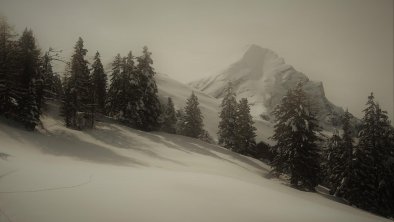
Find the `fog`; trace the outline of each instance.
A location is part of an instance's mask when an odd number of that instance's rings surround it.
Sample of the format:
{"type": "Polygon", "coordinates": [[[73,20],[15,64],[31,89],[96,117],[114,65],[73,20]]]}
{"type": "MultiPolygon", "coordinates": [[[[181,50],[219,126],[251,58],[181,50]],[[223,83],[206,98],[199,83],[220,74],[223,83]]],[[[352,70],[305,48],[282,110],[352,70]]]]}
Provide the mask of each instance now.
{"type": "MultiPolygon", "coordinates": [[[[272,49],[298,70],[303,72],[313,80],[323,82],[327,97],[337,105],[347,108],[360,118],[369,93],[373,91],[382,107],[388,111],[392,121],[394,108],[393,87],[393,1],[389,0],[305,0],[237,1],[103,1],[85,0],[81,1],[37,0],[0,0],[0,13],[8,18],[9,23],[15,26],[15,30],[20,32],[26,27],[32,28],[43,51],[50,47],[63,50],[63,57],[68,58],[78,37],[83,37],[91,58],[97,49],[102,55],[104,63],[108,64],[117,53],[125,54],[131,49],[136,56],[142,51],[142,46],[147,45],[153,53],[154,64],[156,71],[165,73],[177,80],[187,82],[216,73],[240,57],[247,46],[252,43],[272,49]]],[[[58,69],[63,70],[59,64],[58,69]]]]}

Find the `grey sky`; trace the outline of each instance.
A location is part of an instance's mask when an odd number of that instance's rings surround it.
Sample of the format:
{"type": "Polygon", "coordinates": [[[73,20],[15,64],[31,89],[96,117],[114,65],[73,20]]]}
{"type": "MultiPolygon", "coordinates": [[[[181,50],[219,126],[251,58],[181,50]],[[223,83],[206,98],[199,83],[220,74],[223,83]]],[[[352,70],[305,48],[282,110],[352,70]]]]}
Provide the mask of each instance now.
{"type": "Polygon", "coordinates": [[[275,51],[298,70],[304,72],[313,80],[323,81],[327,97],[338,106],[348,107],[350,111],[360,117],[369,92],[373,91],[382,107],[388,111],[393,121],[393,100],[393,0],[304,0],[214,1],[125,1],[63,0],[0,0],[0,13],[6,16],[19,33],[26,26],[32,28],[43,50],[51,46],[57,49],[64,49],[64,56],[68,58],[78,37],[83,37],[91,58],[96,50],[100,51],[104,62],[109,63],[117,53],[125,54],[130,50],[139,55],[143,45],[147,45],[153,53],[156,70],[167,74],[182,82],[188,82],[214,73],[224,68],[237,59],[248,44],[254,43],[275,51]]]}

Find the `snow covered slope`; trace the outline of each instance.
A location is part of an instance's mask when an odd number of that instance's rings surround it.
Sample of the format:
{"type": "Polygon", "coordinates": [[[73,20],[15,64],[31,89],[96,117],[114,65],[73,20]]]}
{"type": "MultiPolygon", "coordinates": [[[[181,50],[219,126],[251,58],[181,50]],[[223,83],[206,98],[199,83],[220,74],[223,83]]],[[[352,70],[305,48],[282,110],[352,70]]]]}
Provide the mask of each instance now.
{"type": "Polygon", "coordinates": [[[266,119],[273,119],[270,115],[271,111],[286,93],[288,89],[295,87],[298,82],[304,82],[304,88],[312,102],[319,111],[318,118],[322,125],[328,127],[339,124],[340,117],[343,113],[343,109],[332,104],[325,96],[324,89],[322,83],[310,81],[306,75],[297,71],[291,66],[285,63],[284,59],[280,57],[274,52],[268,49],[255,45],[251,45],[238,62],[236,62],[224,71],[215,76],[211,76],[201,80],[190,83],[191,86],[216,98],[222,98],[224,89],[231,80],[238,98],[247,98],[252,105],[251,110],[252,114],[256,117],[264,115],[266,119]]]}
{"type": "MultiPolygon", "coordinates": [[[[173,99],[176,109],[184,108],[187,98],[188,100],[193,90],[198,97],[200,104],[200,108],[204,116],[204,127],[214,139],[217,139],[218,126],[219,120],[219,113],[220,109],[219,106],[221,102],[221,98],[219,99],[208,95],[200,91],[185,84],[179,82],[173,79],[167,75],[159,73],[155,76],[161,101],[165,103],[167,102],[167,97],[171,97],[173,99]]],[[[262,140],[271,143],[268,139],[273,133],[273,129],[270,123],[259,118],[255,118],[255,126],[257,129],[257,142],[262,140]]]]}
{"type": "Polygon", "coordinates": [[[210,145],[194,139],[162,133],[148,133],[135,130],[106,121],[97,123],[96,129],[82,132],[65,128],[54,108],[43,119],[43,128],[35,132],[28,132],[13,126],[4,119],[0,119],[0,152],[10,154],[7,160],[0,159],[0,221],[31,222],[68,222],[72,221],[95,222],[128,222],[132,221],[145,222],[194,222],[226,222],[317,221],[321,222],[344,221],[370,222],[375,221],[389,221],[368,213],[328,199],[319,194],[298,191],[281,184],[281,181],[265,179],[269,168],[258,161],[235,154],[215,145],[210,145]]]}

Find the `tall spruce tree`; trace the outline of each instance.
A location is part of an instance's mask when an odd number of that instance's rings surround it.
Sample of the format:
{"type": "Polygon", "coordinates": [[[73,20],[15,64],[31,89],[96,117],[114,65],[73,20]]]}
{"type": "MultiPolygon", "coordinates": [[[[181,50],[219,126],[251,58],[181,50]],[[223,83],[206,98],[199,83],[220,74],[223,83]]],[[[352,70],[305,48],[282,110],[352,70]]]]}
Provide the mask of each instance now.
{"type": "Polygon", "coordinates": [[[181,134],[186,136],[195,138],[199,138],[200,136],[203,132],[203,117],[201,111],[199,107],[199,104],[197,96],[196,96],[193,91],[191,95],[189,98],[186,102],[186,106],[184,110],[185,113],[183,126],[183,131],[181,134]]]}
{"type": "Polygon", "coordinates": [[[20,82],[14,80],[19,80],[20,72],[21,69],[19,60],[20,54],[19,45],[17,41],[15,41],[16,34],[7,21],[6,18],[0,16],[0,115],[4,115],[7,117],[11,117],[15,118],[18,111],[18,102],[21,98],[23,93],[23,89],[20,85],[20,82]]]}
{"type": "Polygon", "coordinates": [[[155,72],[152,66],[153,62],[151,58],[151,53],[146,46],[143,49],[143,55],[137,58],[138,63],[137,67],[137,71],[139,74],[139,86],[142,91],[140,106],[139,111],[140,124],[137,125],[138,128],[148,131],[156,129],[159,127],[159,117],[161,113],[161,106],[157,95],[158,91],[154,76],[155,72]]]}
{"type": "Polygon", "coordinates": [[[221,103],[221,111],[219,115],[220,118],[218,135],[219,137],[219,145],[220,145],[231,150],[240,150],[243,148],[236,148],[237,126],[237,105],[236,96],[233,90],[231,81],[226,88],[224,93],[224,97],[221,103]]]}
{"type": "Polygon", "coordinates": [[[392,149],[390,138],[392,128],[388,119],[386,112],[381,110],[380,106],[375,101],[372,92],[367,101],[367,107],[364,111],[364,115],[361,128],[359,135],[359,143],[356,148],[354,164],[350,183],[350,189],[347,198],[350,203],[367,210],[387,216],[393,213],[392,207],[393,205],[391,185],[393,175],[387,163],[390,163],[390,149],[392,149]]]}
{"type": "Polygon", "coordinates": [[[40,51],[37,46],[32,30],[25,29],[22,35],[19,40],[20,58],[20,62],[21,70],[19,79],[22,92],[22,96],[18,102],[19,106],[19,117],[20,121],[24,124],[27,129],[33,130],[38,123],[40,114],[42,99],[43,82],[40,67],[40,51]]]}
{"type": "Polygon", "coordinates": [[[334,195],[340,197],[346,198],[345,194],[346,195],[349,191],[349,183],[352,170],[353,151],[354,151],[351,126],[350,123],[351,115],[347,109],[342,119],[343,133],[341,147],[339,157],[338,155],[339,161],[337,168],[341,170],[337,175],[337,182],[340,182],[339,185],[334,188],[334,195]]]}
{"type": "Polygon", "coordinates": [[[242,98],[237,106],[236,121],[236,127],[234,131],[236,131],[236,135],[235,139],[236,139],[234,151],[243,154],[251,154],[256,145],[255,139],[256,135],[256,129],[253,125],[254,123],[252,117],[250,113],[250,109],[247,98],[242,98]]]}
{"type": "Polygon", "coordinates": [[[316,143],[318,139],[316,134],[319,130],[316,119],[307,100],[305,93],[302,88],[302,84],[300,82],[294,90],[289,90],[286,96],[282,99],[282,103],[276,107],[273,113],[277,120],[272,138],[278,142],[275,146],[277,154],[273,162],[274,171],[281,173],[290,173],[290,184],[298,189],[309,190],[313,190],[319,181],[319,153],[316,143]]]}
{"type": "Polygon", "coordinates": [[[122,86],[123,86],[122,71],[123,73],[123,62],[121,57],[119,53],[117,55],[112,63],[112,68],[111,81],[108,92],[107,97],[106,104],[106,108],[108,115],[112,117],[118,118],[120,117],[120,113],[125,105],[126,107],[126,102],[122,102],[127,98],[122,86]]]}
{"type": "Polygon", "coordinates": [[[325,171],[324,173],[326,177],[326,181],[330,189],[330,194],[335,194],[342,180],[342,174],[344,170],[342,167],[343,165],[343,149],[344,149],[342,141],[337,130],[335,130],[332,136],[327,142],[327,150],[325,150],[325,157],[326,163],[324,169],[325,167],[325,171]]]}
{"type": "Polygon", "coordinates": [[[92,66],[92,73],[91,75],[93,86],[92,88],[94,104],[96,104],[98,112],[104,113],[105,109],[105,103],[107,91],[107,76],[105,72],[101,61],[99,52],[96,52],[92,66]]]}
{"type": "Polygon", "coordinates": [[[168,101],[166,107],[165,105],[164,114],[162,128],[163,131],[169,133],[176,133],[176,127],[177,119],[173,101],[172,101],[171,97],[168,97],[168,101]]]}
{"type": "Polygon", "coordinates": [[[54,74],[52,64],[52,59],[50,55],[49,56],[49,51],[47,51],[42,58],[41,67],[42,76],[43,80],[43,88],[41,94],[42,92],[43,98],[42,105],[46,102],[44,101],[55,99],[59,97],[61,84],[60,86],[59,83],[59,76],[54,74]]]}
{"type": "Polygon", "coordinates": [[[127,93],[127,103],[125,111],[125,117],[130,124],[136,127],[142,125],[141,119],[139,115],[140,108],[142,101],[141,95],[142,97],[143,88],[140,87],[139,74],[135,66],[134,59],[131,50],[125,59],[124,74],[125,83],[127,84],[126,95],[127,93]]]}
{"type": "MultiPolygon", "coordinates": [[[[74,53],[72,56],[69,68],[70,68],[70,75],[66,81],[67,85],[65,87],[65,97],[67,98],[63,103],[63,110],[67,110],[65,118],[66,125],[71,127],[80,129],[82,127],[87,127],[85,126],[80,126],[78,122],[78,117],[79,113],[91,114],[91,108],[92,101],[91,94],[88,89],[91,89],[91,81],[89,73],[88,62],[85,58],[87,51],[84,47],[84,42],[80,36],[74,48],[74,53]]],[[[92,116],[89,118],[93,118],[92,116]]]]}

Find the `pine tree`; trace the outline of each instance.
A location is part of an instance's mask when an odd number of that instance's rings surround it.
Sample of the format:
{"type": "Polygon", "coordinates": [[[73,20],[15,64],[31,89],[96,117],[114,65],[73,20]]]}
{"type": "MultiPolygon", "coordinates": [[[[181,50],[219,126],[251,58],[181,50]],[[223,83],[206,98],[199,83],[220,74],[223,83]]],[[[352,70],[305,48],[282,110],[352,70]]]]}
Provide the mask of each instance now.
{"type": "Polygon", "coordinates": [[[7,117],[11,117],[15,118],[18,116],[15,116],[18,111],[18,102],[21,98],[22,91],[19,82],[14,80],[19,80],[21,69],[19,59],[20,55],[19,44],[15,39],[16,35],[4,17],[0,17],[0,115],[4,115],[7,117]]]}
{"type": "Polygon", "coordinates": [[[48,52],[50,51],[46,52],[42,58],[41,66],[41,70],[43,81],[43,85],[42,92],[40,92],[43,97],[42,106],[45,101],[52,99],[54,99],[58,97],[58,89],[56,89],[56,82],[55,78],[56,78],[54,74],[53,69],[51,62],[52,60],[50,56],[48,52]]]}
{"type": "Polygon", "coordinates": [[[277,154],[273,162],[274,171],[281,173],[290,173],[290,184],[297,188],[307,190],[313,190],[319,181],[319,154],[316,143],[318,139],[316,134],[319,129],[314,113],[310,112],[311,108],[308,103],[306,95],[302,88],[301,82],[294,90],[289,90],[286,96],[282,99],[282,103],[276,107],[273,113],[277,120],[272,138],[278,142],[274,147],[277,154]]]}
{"type": "Polygon", "coordinates": [[[236,141],[237,133],[236,129],[237,127],[236,123],[237,113],[237,105],[236,96],[233,91],[231,82],[230,82],[224,92],[225,95],[222,101],[221,106],[221,111],[219,115],[221,119],[219,123],[219,130],[218,134],[219,138],[219,145],[220,145],[231,150],[241,150],[241,148],[236,148],[236,141]]]}
{"type": "Polygon", "coordinates": [[[74,113],[76,113],[76,108],[72,102],[72,97],[70,80],[71,76],[71,65],[72,64],[68,63],[66,65],[62,83],[62,92],[63,90],[62,99],[61,114],[64,118],[66,127],[70,127],[70,129],[73,125],[72,120],[74,113]]]}
{"type": "Polygon", "coordinates": [[[363,124],[359,135],[360,141],[355,151],[355,160],[353,164],[353,169],[351,177],[349,194],[346,195],[350,203],[364,209],[376,212],[377,200],[377,194],[375,190],[376,172],[374,160],[373,149],[375,148],[376,132],[375,112],[376,106],[372,92],[368,98],[367,107],[364,111],[363,124]]]}
{"type": "Polygon", "coordinates": [[[19,117],[20,121],[24,124],[27,129],[33,130],[38,123],[39,119],[42,101],[43,93],[42,95],[43,84],[41,72],[40,67],[40,51],[37,47],[35,39],[31,30],[25,29],[22,35],[19,40],[20,56],[20,64],[21,68],[20,77],[20,84],[22,92],[23,92],[19,102],[19,117]]]}
{"type": "Polygon", "coordinates": [[[340,158],[338,169],[340,169],[338,176],[340,184],[334,189],[336,191],[333,193],[335,196],[347,198],[345,196],[349,191],[349,183],[352,170],[353,150],[353,146],[352,131],[350,123],[351,115],[346,109],[343,119],[343,132],[342,141],[340,149],[340,153],[338,157],[340,158]]]}
{"type": "Polygon", "coordinates": [[[122,109],[122,107],[127,106],[125,102],[122,101],[126,99],[126,96],[124,90],[123,92],[122,85],[123,87],[122,71],[123,63],[120,54],[117,54],[117,55],[112,63],[112,68],[111,81],[110,86],[108,92],[106,104],[108,115],[112,117],[118,118],[122,109]]]}
{"type": "Polygon", "coordinates": [[[185,114],[183,109],[180,109],[176,111],[176,120],[177,118],[176,127],[176,134],[180,135],[184,135],[183,133],[185,130],[185,114]]]}
{"type": "Polygon", "coordinates": [[[250,109],[247,98],[242,98],[239,103],[237,107],[236,120],[236,127],[234,131],[236,131],[236,141],[234,151],[243,154],[252,154],[253,150],[256,145],[255,139],[256,135],[255,130],[257,129],[253,126],[254,122],[250,113],[250,109]]]}
{"type": "Polygon", "coordinates": [[[66,115],[65,118],[66,125],[74,128],[81,129],[85,127],[90,127],[94,126],[89,121],[80,122],[82,117],[86,120],[93,120],[94,116],[92,116],[92,99],[91,94],[89,91],[91,88],[91,79],[89,73],[88,62],[85,58],[87,51],[84,47],[84,44],[82,38],[79,38],[74,48],[74,54],[72,55],[71,62],[69,66],[70,70],[70,75],[67,79],[65,89],[65,99],[63,105],[63,110],[66,115]]]}
{"type": "Polygon", "coordinates": [[[157,129],[159,126],[159,117],[161,113],[161,106],[158,97],[157,92],[158,94],[157,86],[154,77],[155,73],[152,66],[153,62],[151,58],[151,53],[146,46],[143,49],[143,55],[137,58],[138,63],[137,67],[137,71],[139,76],[139,87],[142,92],[140,105],[139,109],[139,113],[140,123],[136,126],[139,128],[147,131],[157,129]]]}
{"type": "Polygon", "coordinates": [[[104,113],[105,107],[106,93],[107,95],[106,89],[107,91],[107,76],[105,72],[101,61],[99,52],[96,52],[92,66],[92,72],[91,76],[92,76],[93,89],[92,91],[93,93],[94,105],[95,103],[99,112],[104,113]]]}
{"type": "Polygon", "coordinates": [[[197,96],[196,96],[193,91],[191,95],[189,98],[186,102],[184,121],[182,132],[181,134],[189,137],[198,138],[203,132],[203,117],[201,111],[199,107],[199,104],[197,96]]]}
{"type": "Polygon", "coordinates": [[[287,94],[282,98],[281,103],[277,105],[272,113],[276,117],[276,122],[274,126],[274,135],[270,138],[277,142],[276,145],[271,147],[271,152],[275,154],[275,155],[271,164],[273,168],[273,172],[278,175],[283,174],[290,174],[290,165],[289,160],[294,156],[291,149],[292,141],[292,125],[288,124],[290,119],[294,117],[294,111],[297,105],[293,99],[293,90],[288,90],[287,94]]]}
{"type": "Polygon", "coordinates": [[[344,147],[341,145],[343,145],[342,140],[339,135],[337,130],[335,130],[332,136],[327,142],[327,149],[325,152],[325,158],[326,162],[325,167],[325,173],[327,182],[330,189],[330,194],[335,194],[342,180],[342,174],[344,170],[341,166],[343,166],[342,162],[343,160],[342,155],[344,147]]]}
{"type": "Polygon", "coordinates": [[[164,132],[171,133],[176,133],[176,127],[177,119],[173,101],[172,101],[171,97],[168,97],[168,101],[166,106],[165,107],[164,112],[164,116],[163,120],[162,129],[164,132]]]}
{"type": "Polygon", "coordinates": [[[379,136],[377,142],[377,149],[375,150],[376,160],[376,164],[377,180],[375,184],[377,188],[378,202],[378,213],[385,216],[394,216],[394,191],[393,187],[394,177],[394,172],[390,168],[390,164],[393,165],[392,153],[394,148],[392,138],[392,128],[386,111],[383,111],[380,107],[378,103],[376,107],[377,135],[379,136]]]}
{"type": "Polygon", "coordinates": [[[130,51],[125,59],[124,70],[124,82],[126,85],[125,89],[127,96],[127,103],[125,111],[125,119],[132,125],[136,127],[142,125],[141,119],[139,113],[141,107],[142,99],[143,88],[140,87],[139,73],[138,73],[134,63],[134,58],[131,51],[130,51]]]}
{"type": "Polygon", "coordinates": [[[367,107],[364,111],[363,123],[359,135],[359,143],[356,148],[354,164],[350,183],[350,188],[347,197],[350,203],[367,210],[387,216],[391,214],[393,203],[392,199],[393,195],[391,189],[392,180],[393,175],[389,168],[390,155],[392,147],[391,138],[392,128],[388,119],[386,112],[381,110],[380,106],[375,103],[373,93],[368,98],[367,107]]]}

